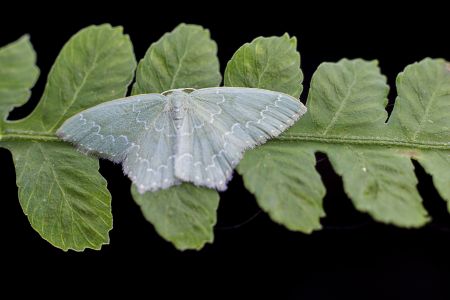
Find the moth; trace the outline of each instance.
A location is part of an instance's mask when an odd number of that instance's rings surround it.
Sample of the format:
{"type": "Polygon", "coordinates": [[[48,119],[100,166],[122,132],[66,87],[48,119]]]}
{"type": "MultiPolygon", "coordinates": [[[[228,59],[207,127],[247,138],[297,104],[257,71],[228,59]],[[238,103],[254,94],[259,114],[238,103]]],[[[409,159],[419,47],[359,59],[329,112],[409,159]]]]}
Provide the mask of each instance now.
{"type": "Polygon", "coordinates": [[[263,89],[228,87],[216,87],[199,89],[186,88],[170,90],[160,94],[154,93],[137,95],[103,103],[79,113],[66,120],[56,133],[64,141],[72,142],[79,150],[122,164],[124,173],[128,175],[140,193],[168,188],[183,182],[187,182],[221,191],[225,190],[235,167],[241,159],[245,150],[255,147],[280,134],[289,127],[306,112],[306,108],[298,99],[283,93],[263,89]]]}

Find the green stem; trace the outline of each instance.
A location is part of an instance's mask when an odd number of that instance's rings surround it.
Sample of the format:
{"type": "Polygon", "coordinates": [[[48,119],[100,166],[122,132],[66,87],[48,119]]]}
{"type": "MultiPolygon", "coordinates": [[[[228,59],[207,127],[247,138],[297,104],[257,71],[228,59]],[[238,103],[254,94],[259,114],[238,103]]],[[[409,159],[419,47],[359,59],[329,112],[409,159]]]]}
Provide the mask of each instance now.
{"type": "MultiPolygon", "coordinates": [[[[450,150],[450,143],[440,142],[428,142],[412,141],[383,137],[346,136],[346,137],[329,135],[325,136],[321,135],[296,133],[297,134],[286,134],[277,138],[277,140],[284,141],[295,141],[316,142],[330,144],[351,144],[376,146],[395,147],[401,147],[425,149],[433,149],[450,150]]],[[[0,142],[3,141],[29,141],[52,142],[62,142],[59,138],[52,133],[48,133],[28,131],[6,130],[4,134],[0,134],[0,142]]]]}
{"type": "Polygon", "coordinates": [[[26,141],[30,141],[51,142],[63,142],[53,133],[35,132],[31,131],[9,130],[5,130],[5,132],[4,133],[0,133],[0,142],[7,142],[26,141]]]}
{"type": "Polygon", "coordinates": [[[303,141],[324,143],[331,144],[347,144],[368,145],[375,146],[398,147],[416,148],[425,149],[435,149],[450,150],[450,143],[442,142],[435,142],[429,141],[425,142],[404,140],[405,139],[398,139],[386,137],[375,137],[353,136],[341,136],[312,134],[302,133],[297,133],[293,134],[286,134],[279,137],[276,139],[283,141],[303,141]]]}

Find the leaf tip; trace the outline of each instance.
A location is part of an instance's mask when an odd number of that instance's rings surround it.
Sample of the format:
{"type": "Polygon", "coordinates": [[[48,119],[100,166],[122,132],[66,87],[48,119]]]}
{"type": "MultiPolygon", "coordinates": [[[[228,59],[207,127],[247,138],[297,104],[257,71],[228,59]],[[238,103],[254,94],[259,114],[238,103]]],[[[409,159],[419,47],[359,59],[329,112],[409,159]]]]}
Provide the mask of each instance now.
{"type": "Polygon", "coordinates": [[[183,23],[178,24],[173,31],[175,31],[183,29],[190,29],[202,31],[207,32],[205,33],[210,34],[210,31],[202,26],[197,24],[193,24],[187,23],[181,22],[183,23]]]}
{"type": "Polygon", "coordinates": [[[297,46],[297,40],[296,36],[292,36],[291,38],[286,32],[285,36],[286,34],[289,39],[289,42],[293,48],[296,48],[297,46]]]}
{"type": "Polygon", "coordinates": [[[30,39],[30,34],[28,33],[24,34],[19,38],[19,41],[29,41],[30,39]]]}
{"type": "Polygon", "coordinates": [[[374,65],[378,67],[379,67],[379,60],[375,59],[374,60],[370,60],[369,62],[374,65]]]}
{"type": "Polygon", "coordinates": [[[294,38],[296,37],[292,37],[292,39],[290,35],[288,32],[286,32],[280,37],[286,40],[292,40],[294,38]]]}
{"type": "Polygon", "coordinates": [[[181,242],[175,241],[167,241],[169,242],[178,250],[183,252],[186,251],[199,251],[203,249],[207,244],[212,244],[214,239],[212,238],[208,240],[204,240],[200,242],[186,243],[186,241],[179,241],[181,242]]]}

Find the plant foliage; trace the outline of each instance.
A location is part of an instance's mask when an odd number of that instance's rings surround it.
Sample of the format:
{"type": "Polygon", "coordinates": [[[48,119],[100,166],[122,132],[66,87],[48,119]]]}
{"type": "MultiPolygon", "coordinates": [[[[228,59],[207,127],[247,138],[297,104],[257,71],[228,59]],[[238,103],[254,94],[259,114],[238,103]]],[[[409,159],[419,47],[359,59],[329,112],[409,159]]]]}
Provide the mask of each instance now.
{"type": "MultiPolygon", "coordinates": [[[[321,228],[320,220],[325,214],[322,203],[326,190],[315,167],[315,153],[322,152],[328,156],[335,171],[342,176],[345,190],[357,210],[368,213],[377,221],[403,227],[421,227],[430,220],[416,187],[417,181],[411,159],[417,160],[432,177],[434,184],[450,210],[450,66],[445,60],[428,58],[408,66],[397,77],[397,98],[390,118],[385,110],[389,88],[375,61],[357,59],[321,64],[312,78],[306,104],[309,110],[304,117],[280,137],[246,153],[237,170],[242,175],[246,188],[253,193],[259,205],[275,221],[292,230],[308,233],[321,228]]],[[[42,237],[63,250],[98,249],[109,241],[108,232],[112,228],[111,199],[104,178],[98,173],[98,159],[81,154],[69,145],[58,140],[54,133],[66,118],[96,104],[125,96],[136,66],[131,42],[119,26],[102,25],[85,28],[71,38],[63,48],[49,74],[44,94],[35,110],[25,119],[9,122],[6,117],[12,109],[25,103],[38,76],[35,54],[27,36],[0,49],[0,146],[11,150],[16,170],[19,201],[32,226],[42,237]]],[[[219,86],[221,82],[216,43],[211,39],[208,31],[199,26],[182,24],[153,44],[138,65],[132,94],[160,92],[174,88],[219,86]]],[[[141,195],[132,186],[132,194],[147,220],[153,224],[158,233],[180,250],[201,248],[212,240],[219,195],[216,191],[196,187],[187,183],[170,189],[141,195]]],[[[224,75],[224,85],[266,88],[287,93],[297,97],[301,96],[303,79],[296,39],[285,35],[279,37],[257,38],[239,48],[228,63],[224,75]]]]}

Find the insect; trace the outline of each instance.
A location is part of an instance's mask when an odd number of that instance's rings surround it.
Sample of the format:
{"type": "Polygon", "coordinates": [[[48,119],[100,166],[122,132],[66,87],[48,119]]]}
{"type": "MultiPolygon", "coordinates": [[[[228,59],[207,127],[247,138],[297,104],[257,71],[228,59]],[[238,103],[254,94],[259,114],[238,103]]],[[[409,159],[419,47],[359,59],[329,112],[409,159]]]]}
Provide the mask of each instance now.
{"type": "Polygon", "coordinates": [[[143,94],[106,102],[81,112],[66,120],[56,133],[59,137],[74,144],[83,152],[90,153],[123,165],[123,170],[137,187],[140,193],[162,189],[184,182],[191,182],[198,186],[204,186],[222,191],[227,188],[227,182],[231,179],[233,170],[241,159],[244,151],[279,135],[306,112],[306,108],[298,99],[279,92],[252,88],[214,87],[215,88],[193,89],[189,88],[169,90],[161,94],[143,94]]]}

